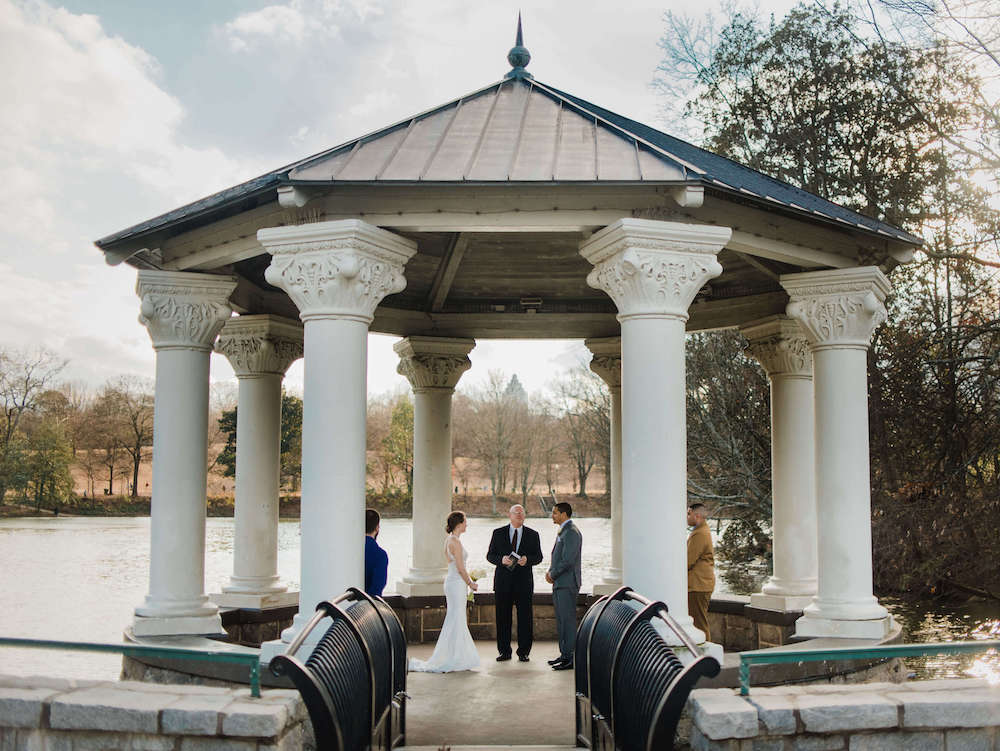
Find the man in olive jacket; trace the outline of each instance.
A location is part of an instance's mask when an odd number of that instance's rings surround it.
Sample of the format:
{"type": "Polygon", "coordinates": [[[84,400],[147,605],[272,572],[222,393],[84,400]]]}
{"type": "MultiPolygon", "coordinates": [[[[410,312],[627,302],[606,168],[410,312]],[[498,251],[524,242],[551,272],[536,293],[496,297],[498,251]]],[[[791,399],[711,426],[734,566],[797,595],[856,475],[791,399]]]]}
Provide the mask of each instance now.
{"type": "Polygon", "coordinates": [[[553,601],[557,628],[560,656],[548,662],[555,671],[573,669],[576,629],[576,603],[582,580],[581,560],[582,534],[571,519],[573,507],[568,503],[562,502],[554,505],[552,512],[552,521],[560,527],[551,556],[551,564],[545,576],[547,582],[553,585],[553,601]]]}
{"type": "Polygon", "coordinates": [[[687,525],[692,528],[687,541],[688,587],[688,609],[696,627],[704,632],[706,641],[711,641],[708,619],[708,609],[710,598],[715,585],[714,556],[710,530],[706,522],[706,507],[700,503],[695,503],[689,506],[687,513],[687,525]]]}

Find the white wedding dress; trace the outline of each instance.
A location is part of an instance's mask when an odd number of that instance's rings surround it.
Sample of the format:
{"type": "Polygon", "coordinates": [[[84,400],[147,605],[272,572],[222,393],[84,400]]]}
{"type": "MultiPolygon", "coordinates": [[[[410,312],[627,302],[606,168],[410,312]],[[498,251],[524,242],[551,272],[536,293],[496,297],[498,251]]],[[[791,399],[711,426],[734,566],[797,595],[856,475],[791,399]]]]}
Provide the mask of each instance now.
{"type": "MultiPolygon", "coordinates": [[[[446,616],[432,655],[428,661],[411,658],[409,662],[409,670],[416,672],[432,672],[439,673],[470,670],[480,667],[480,658],[467,624],[467,601],[468,586],[458,573],[456,562],[449,554],[446,547],[445,551],[449,564],[443,587],[446,598],[446,616]]],[[[467,562],[468,554],[462,545],[463,563],[467,562]]]]}

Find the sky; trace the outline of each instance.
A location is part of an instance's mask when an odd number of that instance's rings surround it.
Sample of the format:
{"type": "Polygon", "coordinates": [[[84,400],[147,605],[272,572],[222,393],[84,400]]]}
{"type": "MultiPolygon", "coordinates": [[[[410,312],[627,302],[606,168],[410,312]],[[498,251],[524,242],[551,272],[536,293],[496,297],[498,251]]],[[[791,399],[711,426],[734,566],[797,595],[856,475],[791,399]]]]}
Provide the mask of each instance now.
{"type": "MultiPolygon", "coordinates": [[[[209,194],[426,110],[498,80],[507,70],[518,10],[523,14],[525,44],[533,55],[529,69],[538,79],[634,119],[677,133],[663,118],[662,96],[652,87],[666,10],[684,12],[692,6],[680,0],[474,2],[469,0],[172,0],[168,2],[0,0],[0,181],[7,199],[0,202],[0,348],[47,348],[68,359],[66,378],[93,387],[121,374],[152,378],[156,360],[145,329],[139,324],[134,268],[107,266],[92,241],[209,194]]],[[[580,342],[479,341],[460,387],[475,385],[494,369],[517,375],[528,391],[540,390],[557,375],[590,358],[580,342]]],[[[406,390],[406,381],[395,373],[394,337],[369,336],[369,394],[406,390]]],[[[226,358],[212,355],[212,381],[236,382],[226,358]]],[[[290,389],[301,390],[302,360],[285,377],[290,389]]],[[[783,0],[762,10],[782,13],[791,5],[783,0]]]]}

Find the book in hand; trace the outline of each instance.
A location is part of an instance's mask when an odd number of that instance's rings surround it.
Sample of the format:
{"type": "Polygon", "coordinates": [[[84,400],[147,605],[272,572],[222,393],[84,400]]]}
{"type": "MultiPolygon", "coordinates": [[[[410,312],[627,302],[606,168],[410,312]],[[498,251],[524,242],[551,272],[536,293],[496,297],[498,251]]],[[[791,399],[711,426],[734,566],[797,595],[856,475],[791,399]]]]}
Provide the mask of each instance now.
{"type": "Polygon", "coordinates": [[[507,554],[510,562],[510,563],[505,566],[508,570],[513,571],[518,565],[519,557],[516,553],[507,554]]]}

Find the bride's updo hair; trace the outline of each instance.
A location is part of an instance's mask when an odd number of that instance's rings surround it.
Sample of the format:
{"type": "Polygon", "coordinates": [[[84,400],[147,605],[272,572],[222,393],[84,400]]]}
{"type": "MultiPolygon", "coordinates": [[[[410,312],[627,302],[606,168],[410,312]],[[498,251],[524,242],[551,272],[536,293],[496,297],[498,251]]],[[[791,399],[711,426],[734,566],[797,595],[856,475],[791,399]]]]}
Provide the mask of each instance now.
{"type": "Polygon", "coordinates": [[[466,521],[466,517],[464,513],[460,511],[454,511],[448,515],[446,522],[446,530],[449,534],[453,532],[457,526],[466,521]]]}

